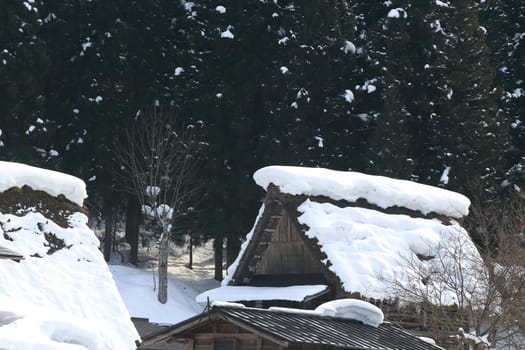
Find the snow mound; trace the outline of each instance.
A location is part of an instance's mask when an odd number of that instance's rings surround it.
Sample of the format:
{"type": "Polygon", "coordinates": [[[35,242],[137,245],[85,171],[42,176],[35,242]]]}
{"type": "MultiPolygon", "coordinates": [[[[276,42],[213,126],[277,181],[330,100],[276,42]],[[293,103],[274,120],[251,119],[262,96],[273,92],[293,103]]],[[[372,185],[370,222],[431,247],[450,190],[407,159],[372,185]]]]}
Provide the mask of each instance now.
{"type": "Polygon", "coordinates": [[[384,315],[380,308],[368,302],[358,299],[344,298],[346,299],[339,299],[327,302],[320,305],[314,310],[309,310],[281,307],[269,307],[270,311],[298,314],[327,316],[331,317],[347,319],[359,321],[364,324],[377,327],[384,322],[384,315]]]}
{"type": "Polygon", "coordinates": [[[356,299],[338,299],[322,304],[315,309],[315,312],[322,314],[322,315],[355,320],[360,321],[364,324],[377,327],[384,321],[384,314],[379,308],[372,304],[362,300],[356,299]]]}
{"type": "Polygon", "coordinates": [[[337,171],[321,168],[313,168],[286,166],[270,166],[255,171],[254,178],[255,182],[266,190],[271,182],[280,188],[281,192],[296,195],[301,194],[315,196],[324,195],[336,200],[344,200],[354,202],[361,198],[384,209],[395,206],[402,207],[428,214],[432,212],[457,218],[467,215],[471,200],[461,194],[435,187],[421,184],[410,181],[370,175],[354,172],[337,171]]]}
{"type": "Polygon", "coordinates": [[[58,172],[30,166],[19,163],[0,161],[0,193],[12,187],[23,187],[25,184],[35,190],[43,191],[54,197],[61,195],[79,206],[83,206],[83,201],[87,196],[85,183],[80,179],[70,175],[58,172]]]}
{"type": "Polygon", "coordinates": [[[212,307],[222,307],[239,308],[245,308],[245,305],[241,303],[236,303],[221,301],[216,301],[212,302],[212,307]]]}

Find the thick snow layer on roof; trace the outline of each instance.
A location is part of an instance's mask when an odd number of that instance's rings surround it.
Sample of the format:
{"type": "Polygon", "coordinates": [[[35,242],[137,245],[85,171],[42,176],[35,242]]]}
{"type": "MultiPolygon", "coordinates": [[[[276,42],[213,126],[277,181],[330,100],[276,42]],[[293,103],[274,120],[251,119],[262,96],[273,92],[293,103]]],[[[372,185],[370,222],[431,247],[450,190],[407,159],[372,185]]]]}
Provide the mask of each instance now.
{"type": "Polygon", "coordinates": [[[484,266],[479,253],[465,230],[457,223],[447,226],[437,219],[414,218],[404,215],[393,215],[363,208],[350,207],[341,208],[328,203],[319,203],[307,200],[297,208],[302,213],[297,220],[307,226],[306,236],[317,239],[320,247],[327,257],[326,265],[341,279],[345,291],[358,292],[367,297],[378,299],[392,297],[392,284],[396,282],[417,294],[417,290],[428,291],[434,288],[436,293],[428,292],[429,298],[440,298],[432,301],[442,304],[452,304],[457,302],[456,290],[444,284],[434,285],[423,285],[421,272],[428,271],[447,273],[452,273],[459,267],[465,271],[471,271],[464,283],[469,283],[469,290],[479,293],[484,287],[483,280],[475,272],[484,266]],[[418,256],[435,258],[428,260],[419,260],[418,256]]]}
{"type": "Polygon", "coordinates": [[[384,321],[384,313],[376,306],[368,302],[357,299],[339,299],[324,303],[318,306],[315,311],[328,316],[351,319],[360,321],[365,324],[377,327],[384,321]]]}
{"type": "Polygon", "coordinates": [[[205,303],[209,300],[210,302],[221,301],[229,302],[240,301],[272,300],[302,301],[307,297],[323,292],[327,289],[327,285],[298,285],[300,286],[276,287],[263,287],[241,286],[222,286],[218,288],[212,289],[200,294],[196,297],[196,301],[200,303],[205,303]]]}
{"type": "Polygon", "coordinates": [[[139,336],[130,320],[130,316],[118,292],[109,270],[98,248],[99,243],[93,232],[87,227],[87,216],[78,212],[69,217],[69,228],[62,228],[38,212],[31,212],[21,217],[8,214],[0,214],[0,245],[19,253],[25,257],[18,263],[11,260],[0,260],[0,348],[4,350],[35,349],[91,350],[136,349],[135,341],[139,336]],[[63,240],[65,247],[48,255],[50,247],[46,236],[55,235],[56,239],[63,240]]]}
{"type": "Polygon", "coordinates": [[[62,195],[72,202],[82,207],[83,201],[87,197],[86,186],[84,182],[80,179],[70,175],[45,169],[34,167],[19,163],[0,161],[0,193],[12,187],[22,187],[26,185],[30,187],[34,190],[40,190],[45,192],[54,197],[62,195]]]}
{"type": "Polygon", "coordinates": [[[397,206],[419,211],[425,214],[433,212],[457,218],[467,215],[470,202],[468,198],[460,194],[439,188],[408,181],[379,176],[368,175],[356,172],[338,171],[320,168],[311,168],[287,166],[270,166],[255,171],[254,178],[256,183],[265,189],[272,183],[280,188],[281,192],[297,195],[302,194],[315,196],[320,195],[327,196],[335,200],[344,200],[353,202],[360,198],[364,199],[373,204],[383,208],[397,206]]]}
{"type": "Polygon", "coordinates": [[[345,298],[344,299],[340,299],[329,301],[320,305],[314,310],[297,309],[281,307],[269,307],[270,312],[271,311],[304,314],[328,316],[332,317],[350,319],[360,321],[364,324],[377,327],[384,321],[384,315],[381,309],[370,303],[359,299],[345,298]]]}
{"type": "Polygon", "coordinates": [[[245,304],[237,303],[222,301],[215,301],[211,303],[212,308],[213,307],[220,307],[239,308],[246,308],[245,304]]]}
{"type": "MultiPolygon", "coordinates": [[[[374,327],[378,327],[384,320],[384,314],[378,307],[368,302],[357,299],[346,298],[329,301],[320,305],[314,310],[279,307],[270,307],[269,311],[280,312],[297,314],[316,315],[325,316],[355,320],[374,327]]],[[[243,304],[224,302],[213,302],[211,306],[226,307],[231,307],[246,308],[243,304]]]]}

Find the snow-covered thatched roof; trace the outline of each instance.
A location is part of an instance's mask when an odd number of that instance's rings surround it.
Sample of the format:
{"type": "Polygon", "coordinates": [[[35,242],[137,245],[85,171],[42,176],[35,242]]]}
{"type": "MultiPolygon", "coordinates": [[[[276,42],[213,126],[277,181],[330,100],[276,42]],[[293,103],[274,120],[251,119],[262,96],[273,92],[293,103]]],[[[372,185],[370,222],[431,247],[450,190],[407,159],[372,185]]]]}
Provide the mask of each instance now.
{"type": "Polygon", "coordinates": [[[39,168],[20,163],[0,161],[0,193],[10,188],[17,187],[28,186],[35,190],[43,191],[54,197],[61,195],[70,201],[82,207],[84,199],[87,198],[86,187],[82,180],[70,175],[54,171],[39,168]]]}
{"type": "Polygon", "coordinates": [[[467,215],[471,200],[461,194],[436,187],[417,183],[412,181],[395,179],[382,176],[374,176],[356,172],[331,170],[322,168],[311,168],[288,166],[268,166],[257,171],[254,175],[255,182],[266,190],[271,183],[279,187],[281,192],[294,195],[325,196],[335,200],[343,200],[354,203],[357,199],[363,199],[381,208],[398,207],[419,211],[424,214],[434,213],[457,218],[467,215]]]}
{"type": "Polygon", "coordinates": [[[15,163],[0,162],[0,198],[2,202],[0,208],[0,246],[15,252],[24,258],[18,262],[10,259],[0,259],[0,349],[88,349],[93,350],[136,349],[135,342],[139,337],[118,292],[110,272],[98,248],[100,243],[87,225],[87,218],[81,211],[82,202],[86,196],[85,185],[82,180],[68,175],[15,163]],[[62,215],[64,220],[53,219],[43,215],[40,209],[19,203],[20,193],[30,195],[34,190],[48,193],[38,195],[39,207],[46,209],[47,200],[55,206],[62,201],[69,210],[63,211],[56,207],[51,210],[57,218],[62,215]],[[71,209],[76,205],[78,209],[73,213],[71,209]]]}

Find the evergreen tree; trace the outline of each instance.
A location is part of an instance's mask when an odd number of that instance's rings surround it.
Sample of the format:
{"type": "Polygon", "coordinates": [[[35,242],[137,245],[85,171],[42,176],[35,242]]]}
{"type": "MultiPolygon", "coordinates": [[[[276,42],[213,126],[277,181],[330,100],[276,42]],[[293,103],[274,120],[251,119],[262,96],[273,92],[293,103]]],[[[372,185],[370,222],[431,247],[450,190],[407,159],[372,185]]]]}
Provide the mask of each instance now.
{"type": "Polygon", "coordinates": [[[496,71],[496,81],[502,88],[498,99],[501,112],[510,118],[510,127],[512,139],[512,144],[506,152],[509,158],[509,169],[506,174],[504,185],[513,183],[522,187],[524,183],[523,171],[524,167],[525,137],[525,125],[523,125],[523,119],[525,115],[525,83],[523,77],[525,77],[525,68],[523,64],[525,57],[525,35],[522,30],[525,22],[525,4],[518,2],[492,1],[487,9],[483,13],[483,24],[487,27],[489,41],[493,54],[496,71]]]}
{"type": "Polygon", "coordinates": [[[434,160],[422,162],[423,166],[420,171],[437,184],[439,174],[447,167],[451,167],[450,177],[447,187],[468,194],[470,183],[480,181],[489,192],[494,192],[501,180],[501,170],[504,163],[504,152],[508,138],[505,115],[500,113],[497,102],[497,87],[494,80],[495,72],[487,42],[486,29],[479,24],[480,9],[483,5],[471,0],[463,0],[448,6],[441,6],[433,12],[432,22],[435,41],[429,66],[439,69],[442,73],[435,80],[435,94],[430,95],[434,110],[429,123],[432,131],[431,144],[431,152],[436,156],[434,160]]]}
{"type": "Polygon", "coordinates": [[[484,28],[479,24],[480,6],[474,1],[460,1],[453,4],[442,2],[413,2],[408,0],[386,3],[387,9],[377,7],[365,8],[364,15],[369,41],[367,52],[373,63],[371,73],[376,75],[379,93],[377,118],[374,122],[370,150],[371,165],[368,171],[414,179],[431,184],[441,184],[453,189],[466,192],[471,181],[482,181],[493,192],[502,174],[501,169],[504,162],[503,150],[508,139],[505,128],[505,118],[498,110],[494,72],[484,28]]]}
{"type": "Polygon", "coordinates": [[[45,19],[40,19],[39,5],[33,2],[7,1],[0,8],[0,83],[0,159],[42,163],[53,156],[48,148],[49,136],[48,132],[50,127],[44,107],[46,98],[44,92],[45,83],[50,63],[50,58],[47,51],[46,42],[40,37],[41,24],[45,19]]]}
{"type": "Polygon", "coordinates": [[[395,3],[387,2],[373,6],[361,5],[363,24],[361,36],[365,42],[366,53],[371,63],[366,73],[369,78],[362,88],[369,90],[371,86],[373,94],[370,99],[368,108],[371,121],[371,134],[366,155],[368,163],[365,168],[367,172],[401,178],[418,180],[414,172],[418,155],[421,150],[420,140],[416,134],[423,116],[419,105],[425,97],[421,84],[421,59],[425,54],[425,47],[428,43],[428,31],[425,20],[428,4],[419,1],[416,7],[409,1],[396,1],[395,3]]]}
{"type": "Polygon", "coordinates": [[[254,199],[264,194],[253,182],[252,173],[259,168],[271,164],[288,164],[336,167],[347,169],[359,163],[358,150],[363,146],[361,131],[363,121],[356,116],[361,96],[350,97],[355,86],[362,81],[358,77],[360,70],[357,62],[360,58],[352,41],[355,31],[350,1],[317,1],[315,6],[283,2],[248,1],[225,7],[205,2],[192,7],[193,13],[204,23],[206,28],[197,46],[204,52],[201,73],[207,84],[202,86],[198,110],[202,112],[209,152],[206,157],[204,173],[208,185],[205,200],[210,206],[207,212],[211,237],[217,237],[216,250],[222,250],[222,240],[226,239],[230,248],[228,261],[235,255],[239,236],[243,236],[252,224],[257,204],[254,199]]]}
{"type": "Polygon", "coordinates": [[[363,68],[366,64],[361,48],[357,46],[357,17],[354,11],[354,1],[316,1],[315,4],[282,3],[273,17],[274,40],[279,46],[275,51],[272,73],[273,101],[269,109],[271,123],[268,131],[278,143],[278,154],[287,156],[283,162],[300,165],[323,166],[345,169],[361,167],[366,123],[361,119],[365,111],[362,106],[368,92],[364,86],[363,68]]]}

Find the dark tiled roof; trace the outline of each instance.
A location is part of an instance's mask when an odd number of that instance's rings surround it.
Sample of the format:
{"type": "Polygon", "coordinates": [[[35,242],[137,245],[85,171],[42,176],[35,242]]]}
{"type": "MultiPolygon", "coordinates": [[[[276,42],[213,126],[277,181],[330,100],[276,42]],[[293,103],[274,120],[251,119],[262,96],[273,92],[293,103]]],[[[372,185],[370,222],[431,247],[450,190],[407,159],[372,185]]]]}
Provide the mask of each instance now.
{"type": "Polygon", "coordinates": [[[215,306],[208,312],[189,319],[150,336],[145,342],[149,344],[158,344],[167,340],[173,336],[187,337],[195,329],[212,320],[222,319],[285,347],[294,343],[313,344],[328,348],[345,348],[345,350],[442,350],[440,346],[433,345],[387,322],[383,323],[377,327],[366,325],[359,321],[348,319],[317,315],[316,314],[252,308],[242,308],[223,306],[215,306]]]}
{"type": "Polygon", "coordinates": [[[267,333],[288,343],[308,343],[364,350],[436,350],[441,348],[424,341],[409,333],[388,323],[384,323],[377,327],[366,325],[358,321],[348,319],[308,314],[249,308],[236,308],[220,307],[217,311],[233,322],[248,325],[262,333],[267,333]]]}

